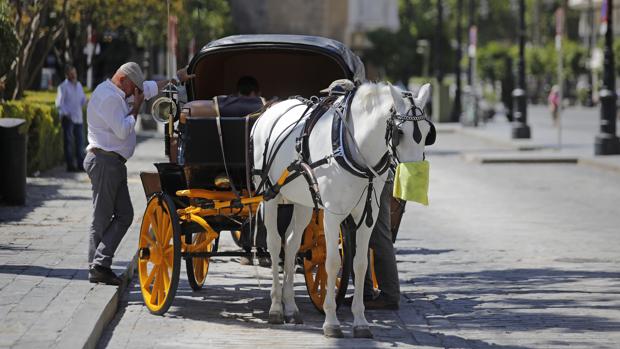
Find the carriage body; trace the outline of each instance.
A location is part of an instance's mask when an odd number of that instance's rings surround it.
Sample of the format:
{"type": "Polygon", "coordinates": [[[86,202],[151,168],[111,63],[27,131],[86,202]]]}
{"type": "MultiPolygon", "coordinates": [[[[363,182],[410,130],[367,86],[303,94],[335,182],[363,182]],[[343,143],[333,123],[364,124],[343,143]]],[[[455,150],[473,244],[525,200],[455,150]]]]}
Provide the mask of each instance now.
{"type": "MultiPolygon", "coordinates": [[[[153,314],[164,314],[172,302],[178,282],[181,257],[185,259],[190,285],[195,289],[200,289],[207,275],[210,258],[216,256],[241,256],[257,250],[254,235],[255,213],[263,197],[254,195],[254,187],[251,180],[251,161],[250,130],[258,115],[239,117],[215,116],[208,102],[215,96],[235,94],[237,80],[243,76],[252,76],[258,81],[262,97],[269,101],[286,99],[291,96],[312,97],[336,79],[348,79],[358,83],[365,79],[364,68],[359,58],[340,42],[320,37],[293,35],[239,35],[216,40],[205,46],[191,61],[187,72],[196,76],[186,85],[188,102],[176,107],[176,115],[171,114],[165,129],[165,147],[169,162],[155,164],[158,173],[141,173],[145,193],[150,197],[144,216],[140,234],[139,269],[141,288],[146,305],[153,314]],[[231,231],[235,240],[244,251],[219,251],[218,244],[221,231],[231,231]],[[224,175],[231,185],[224,189],[215,182],[224,175]]],[[[322,278],[326,275],[320,268],[324,268],[325,243],[319,216],[307,227],[300,253],[306,270],[306,282],[313,302],[320,310],[325,292],[322,278]]],[[[347,286],[342,282],[339,292],[343,298],[347,286]]]]}

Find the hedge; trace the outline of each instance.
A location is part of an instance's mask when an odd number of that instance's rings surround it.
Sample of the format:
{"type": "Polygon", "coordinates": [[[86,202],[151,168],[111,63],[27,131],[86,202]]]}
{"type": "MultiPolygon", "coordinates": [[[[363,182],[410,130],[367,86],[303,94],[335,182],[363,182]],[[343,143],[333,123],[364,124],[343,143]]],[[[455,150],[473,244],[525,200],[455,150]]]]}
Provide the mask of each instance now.
{"type": "Polygon", "coordinates": [[[27,154],[27,169],[28,175],[32,175],[39,171],[45,170],[55,166],[63,161],[62,130],[56,109],[52,104],[37,103],[26,100],[20,101],[8,101],[0,104],[0,117],[5,118],[17,118],[26,120],[26,125],[25,129],[28,135],[27,154]]]}

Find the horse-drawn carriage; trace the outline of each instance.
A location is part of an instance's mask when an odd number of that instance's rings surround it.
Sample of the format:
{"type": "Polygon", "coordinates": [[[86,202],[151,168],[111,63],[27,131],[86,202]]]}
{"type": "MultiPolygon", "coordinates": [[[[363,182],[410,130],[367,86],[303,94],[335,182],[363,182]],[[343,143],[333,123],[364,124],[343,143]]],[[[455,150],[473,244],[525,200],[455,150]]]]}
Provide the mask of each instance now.
{"type": "MultiPolygon", "coordinates": [[[[364,275],[368,264],[368,243],[379,209],[378,196],[387,180],[389,167],[395,172],[394,193],[403,199],[426,203],[428,183],[428,164],[424,159],[424,147],[434,143],[435,129],[421,109],[430,93],[428,85],[423,86],[417,96],[384,83],[367,83],[361,60],[338,41],[317,37],[281,35],[230,36],[207,44],[190,62],[188,72],[196,76],[187,86],[188,103],[179,106],[173,88],[168,89],[168,98],[155,103],[154,114],[166,122],[165,148],[170,162],[155,164],[159,173],[141,176],[149,198],[140,231],[138,271],[143,298],[151,313],[162,314],[168,310],[177,290],[182,257],[186,262],[188,280],[194,291],[201,288],[207,276],[210,258],[218,256],[254,256],[266,253],[257,249],[258,230],[265,227],[273,277],[269,322],[302,321],[294,300],[293,279],[295,262],[302,264],[308,293],[315,307],[326,314],[324,332],[326,336],[342,337],[335,310],[346,294],[350,274],[364,275]],[[263,97],[280,102],[245,116],[222,115],[214,96],[235,93],[235,82],[247,75],[258,80],[263,97]],[[231,231],[243,251],[219,251],[221,231],[231,231]],[[284,249],[284,283],[280,288],[277,264],[281,258],[282,245],[284,249]],[[343,79],[326,98],[314,97],[338,79],[343,79]]],[[[362,298],[363,278],[356,278],[353,305],[354,337],[373,337],[364,315],[362,298]]]]}
{"type": "MultiPolygon", "coordinates": [[[[282,99],[292,96],[312,97],[336,79],[349,79],[358,83],[365,79],[364,67],[358,57],[340,43],[329,39],[305,36],[275,35],[248,35],[229,37],[212,42],[203,48],[191,61],[187,71],[197,76],[187,84],[188,103],[180,106],[173,90],[168,90],[171,99],[158,104],[154,111],[165,123],[165,150],[170,162],[155,164],[158,173],[141,173],[144,188],[149,198],[140,230],[138,271],[143,298],[149,310],[155,314],[164,314],[171,305],[178,285],[182,257],[185,261],[189,284],[195,291],[202,287],[207,276],[210,258],[224,256],[265,256],[265,252],[256,249],[256,210],[263,197],[254,195],[254,184],[250,181],[252,156],[249,144],[250,131],[259,114],[242,117],[216,116],[203,106],[215,96],[234,93],[237,80],[243,76],[254,76],[259,83],[262,96],[267,100],[282,99]],[[220,233],[229,230],[242,251],[220,251],[219,246],[220,233]],[[215,182],[222,179],[222,174],[226,174],[224,186],[215,182]]],[[[306,286],[313,304],[321,311],[326,291],[325,243],[320,214],[310,223],[304,233],[298,259],[303,265],[306,286]]],[[[342,301],[346,292],[351,268],[351,253],[347,236],[352,227],[343,223],[340,249],[343,263],[337,287],[338,302],[342,301]]]]}

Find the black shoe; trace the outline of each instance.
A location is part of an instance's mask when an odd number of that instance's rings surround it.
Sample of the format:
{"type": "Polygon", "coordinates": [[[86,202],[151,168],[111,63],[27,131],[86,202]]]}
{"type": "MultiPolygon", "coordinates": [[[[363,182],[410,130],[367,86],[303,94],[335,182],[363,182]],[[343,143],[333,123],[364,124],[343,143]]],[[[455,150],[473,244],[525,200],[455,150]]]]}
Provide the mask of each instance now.
{"type": "Polygon", "coordinates": [[[364,300],[365,309],[370,310],[399,310],[399,303],[387,300],[384,293],[379,293],[379,295],[373,299],[368,300],[364,300]]]}
{"type": "Polygon", "coordinates": [[[109,285],[113,285],[117,286],[121,284],[121,280],[110,268],[97,265],[93,265],[89,270],[89,282],[94,283],[101,283],[109,285]]]}

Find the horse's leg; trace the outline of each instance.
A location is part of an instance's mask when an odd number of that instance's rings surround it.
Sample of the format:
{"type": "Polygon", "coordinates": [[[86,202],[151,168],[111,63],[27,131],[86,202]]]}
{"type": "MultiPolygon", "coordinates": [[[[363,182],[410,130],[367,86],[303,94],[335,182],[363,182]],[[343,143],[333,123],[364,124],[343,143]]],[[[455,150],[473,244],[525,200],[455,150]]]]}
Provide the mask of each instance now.
{"type": "Polygon", "coordinates": [[[337,274],[341,266],[341,260],[338,248],[339,230],[343,217],[339,215],[332,214],[324,210],[324,227],[326,246],[326,261],[325,266],[327,274],[326,293],[323,308],[325,315],[325,321],[323,327],[324,335],[328,337],[344,337],[336,313],[336,308],[335,291],[337,274]]]}
{"type": "Polygon", "coordinates": [[[287,239],[285,247],[284,273],[283,290],[284,315],[286,322],[291,322],[302,325],[303,321],[294,298],[294,281],[296,256],[300,246],[303,233],[309,222],[312,217],[312,209],[299,205],[295,205],[294,210],[293,223],[289,226],[293,228],[287,231],[287,239]]]}
{"type": "MultiPolygon", "coordinates": [[[[353,269],[355,277],[354,284],[354,296],[351,308],[354,317],[353,328],[353,336],[359,338],[374,338],[371,332],[364,313],[365,309],[363,300],[364,284],[366,274],[368,266],[368,250],[370,237],[373,227],[368,227],[363,222],[356,232],[356,247],[355,256],[353,262],[353,269]]],[[[373,200],[372,204],[373,220],[376,224],[378,213],[378,209],[373,200]]],[[[358,221],[360,217],[353,214],[354,220],[358,221]]]]}
{"type": "Polygon", "coordinates": [[[267,245],[271,258],[272,278],[271,301],[271,308],[270,306],[268,321],[273,324],[281,324],[285,321],[283,320],[282,301],[282,289],[279,280],[279,258],[281,246],[281,239],[277,227],[277,207],[278,197],[262,203],[263,209],[263,219],[267,232],[267,245]]]}

